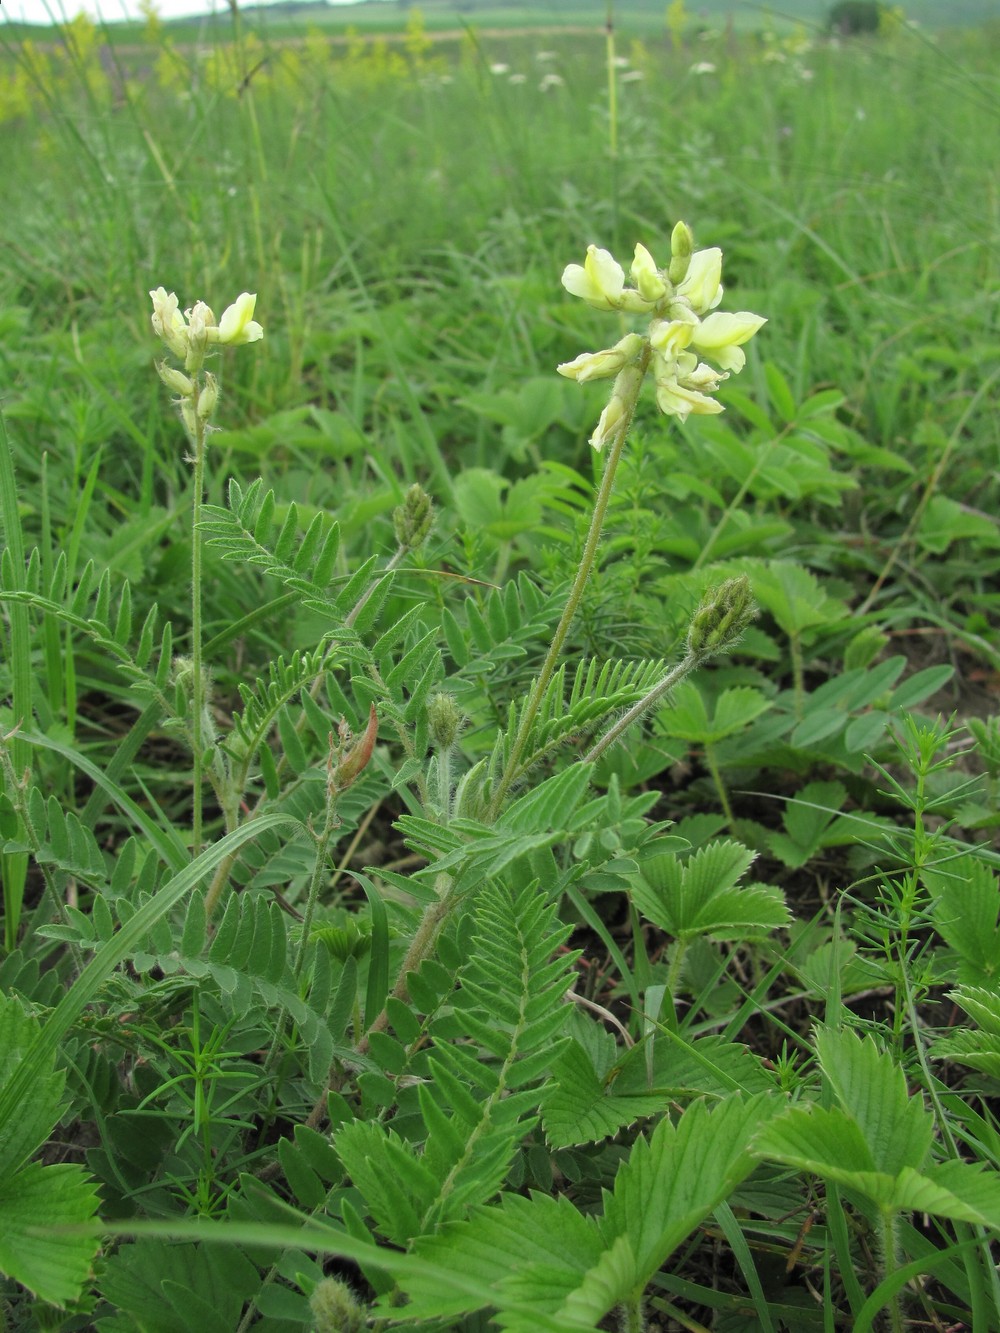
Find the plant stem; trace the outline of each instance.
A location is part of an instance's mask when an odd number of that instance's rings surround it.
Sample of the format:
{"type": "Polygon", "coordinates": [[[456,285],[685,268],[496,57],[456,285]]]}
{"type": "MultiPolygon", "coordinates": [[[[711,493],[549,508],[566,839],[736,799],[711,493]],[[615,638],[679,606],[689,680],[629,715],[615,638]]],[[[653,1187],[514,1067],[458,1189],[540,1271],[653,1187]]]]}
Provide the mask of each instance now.
{"type": "Polygon", "coordinates": [[[608,95],[610,194],[612,206],[612,242],[617,247],[619,239],[619,176],[618,114],[614,0],[608,0],[606,24],[606,67],[608,95]]]}
{"type": "MultiPolygon", "coordinates": [[[[884,1209],[881,1213],[880,1241],[883,1253],[883,1280],[892,1276],[898,1266],[898,1214],[884,1209]]],[[[904,1326],[900,1293],[897,1289],[889,1299],[889,1320],[891,1333],[904,1333],[904,1326]]]]}
{"type": "Polygon", "coordinates": [[[641,1286],[617,1306],[617,1320],[619,1333],[644,1333],[646,1325],[643,1296],[643,1290],[641,1286]]]}
{"type": "Polygon", "coordinates": [[[517,776],[533,724],[545,693],[554,673],[571,624],[579,608],[583,593],[594,564],[617,468],[634,413],[639,391],[650,359],[651,349],[647,343],[638,361],[639,373],[634,378],[634,387],[620,419],[612,441],[591,517],[590,525],[581,558],[560,619],[541,670],[521,715],[509,758],[488,807],[485,822],[492,823],[498,816],[508,793],[517,776]]]}
{"type": "Polygon", "coordinates": [[[610,728],[601,736],[583,757],[581,762],[588,763],[595,762],[625,731],[634,722],[697,667],[702,659],[696,654],[688,653],[682,661],[670,670],[664,678],[642,699],[634,705],[610,728]]]}
{"type": "MultiPolygon", "coordinates": [[[[218,865],[206,895],[206,911],[209,921],[214,914],[236,859],[233,855],[226,858],[218,865]]],[[[372,581],[348,614],[344,623],[349,627],[353,625],[358,615],[371,596],[383,576],[397,568],[408,550],[408,546],[400,545],[386,565],[372,581]]],[[[247,783],[252,754],[247,759],[235,782],[236,789],[241,797],[247,783]]],[[[247,817],[248,821],[255,819],[263,812],[268,800],[266,791],[259,796],[247,817]]],[[[321,669],[312,684],[309,693],[316,700],[322,687],[325,672],[321,669]]],[[[304,710],[295,723],[296,735],[303,735],[307,725],[307,717],[304,710]]],[[[276,770],[279,778],[283,773],[288,761],[282,754],[276,761],[276,770]]],[[[329,652],[323,664],[334,654],[335,648],[332,644],[329,652]]]]}
{"type": "Polygon", "coordinates": [[[688,948],[689,940],[679,936],[675,941],[668,966],[665,988],[670,999],[676,1016],[676,990],[681,977],[683,964],[688,948]]]}
{"type": "MultiPolygon", "coordinates": [[[[31,762],[30,746],[17,734],[17,726],[32,724],[32,673],[29,614],[27,606],[12,601],[4,607],[9,625],[9,663],[11,698],[15,727],[7,738],[13,779],[12,796],[16,793],[16,785],[31,762]]],[[[3,416],[0,412],[0,521],[12,567],[15,587],[19,590],[25,588],[25,557],[24,540],[18,505],[14,461],[3,416]]],[[[16,947],[28,867],[27,853],[2,853],[0,872],[3,887],[4,927],[4,948],[8,953],[16,947]]]]}
{"type": "Polygon", "coordinates": [[[203,812],[203,747],[202,714],[205,704],[202,653],[202,552],[200,536],[200,526],[203,498],[205,451],[205,425],[197,411],[197,388],[193,399],[195,424],[194,435],[192,529],[192,614],[191,625],[192,647],[192,709],[193,787],[192,856],[197,857],[201,852],[203,812]]]}
{"type": "Polygon", "coordinates": [[[444,746],[437,754],[438,801],[440,808],[440,816],[442,824],[446,824],[450,821],[451,807],[451,746],[444,746]]]}
{"type": "Polygon", "coordinates": [[[734,815],[715,755],[713,746],[705,742],[704,749],[704,757],[722,806],[727,822],[728,827],[732,830],[734,819],[734,815]]]}
{"type": "Polygon", "coordinates": [[[804,659],[802,649],[801,637],[798,633],[792,632],[789,639],[793,678],[794,709],[796,720],[801,721],[804,715],[805,687],[804,682],[804,659]]]}

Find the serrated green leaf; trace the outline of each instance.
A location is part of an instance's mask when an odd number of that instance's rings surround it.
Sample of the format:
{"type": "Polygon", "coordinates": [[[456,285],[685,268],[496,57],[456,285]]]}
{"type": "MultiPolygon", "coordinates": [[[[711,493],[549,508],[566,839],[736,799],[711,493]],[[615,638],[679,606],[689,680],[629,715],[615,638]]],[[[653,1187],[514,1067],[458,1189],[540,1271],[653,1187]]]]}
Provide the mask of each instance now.
{"type": "Polygon", "coordinates": [[[919,1169],[927,1158],[934,1131],[934,1117],[924,1106],[921,1098],[910,1094],[903,1069],[890,1054],[880,1051],[871,1037],[860,1038],[848,1029],[836,1030],[824,1027],[817,1030],[816,1044],[821,1066],[843,1110],[852,1116],[862,1132],[876,1170],[894,1176],[905,1166],[919,1169]]]}
{"type": "Polygon", "coordinates": [[[81,1167],[71,1164],[43,1165],[31,1162],[15,1174],[0,1180],[0,1270],[33,1292],[40,1300],[62,1307],[79,1298],[91,1274],[99,1239],[91,1234],[75,1234],[66,1229],[85,1224],[94,1217],[101,1201],[96,1187],[81,1167]]]}

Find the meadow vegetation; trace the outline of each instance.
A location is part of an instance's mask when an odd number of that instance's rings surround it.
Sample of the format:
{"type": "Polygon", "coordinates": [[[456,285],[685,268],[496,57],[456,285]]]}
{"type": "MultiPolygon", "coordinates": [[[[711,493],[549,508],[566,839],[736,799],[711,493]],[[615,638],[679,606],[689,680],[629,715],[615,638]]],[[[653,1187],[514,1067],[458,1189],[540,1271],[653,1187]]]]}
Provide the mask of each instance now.
{"type": "Polygon", "coordinates": [[[839,42],[804,24],[746,32],[694,20],[676,0],[642,34],[433,34],[413,6],[393,39],[229,21],[198,32],[148,20],[125,38],[78,19],[32,37],[0,27],[0,167],[5,203],[0,299],[0,834],[0,1327],[15,1330],[596,1330],[999,1329],[1000,849],[998,283],[1000,181],[987,153],[1000,119],[997,25],[928,34],[889,11],[877,36],[839,42]],[[721,310],[767,317],[716,393],[723,415],[664,386],[665,329],[647,325],[653,302],[680,294],[706,329],[715,294],[685,296],[685,240],[723,254],[721,310]],[[658,383],[603,415],[612,381],[555,373],[615,343],[614,375],[653,358],[658,383]],[[600,295],[609,264],[559,278],[597,245],[628,267],[638,242],[663,273],[638,260],[632,311],[600,295]]]}

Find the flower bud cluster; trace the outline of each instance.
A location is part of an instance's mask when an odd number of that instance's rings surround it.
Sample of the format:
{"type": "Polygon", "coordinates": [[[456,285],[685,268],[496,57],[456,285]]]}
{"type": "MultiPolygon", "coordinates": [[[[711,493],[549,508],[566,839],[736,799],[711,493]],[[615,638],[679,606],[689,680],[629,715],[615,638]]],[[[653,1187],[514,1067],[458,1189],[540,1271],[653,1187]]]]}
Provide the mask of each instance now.
{"type": "Polygon", "coordinates": [[[695,251],[689,226],[679,222],[672,233],[670,262],[666,269],[659,268],[645,246],[637,243],[629,274],[633,286],[626,286],[624,269],[609,252],[591,244],[583,265],[569,264],[562,275],[563,287],[595,308],[647,318],[646,334],[630,333],[606,350],[583,354],[557,368],[560,373],[579,382],[602,378],[617,378],[611,399],[590,442],[599,450],[622,419],[626,392],[637,386],[619,381],[628,373],[643,375],[646,357],[653,369],[658,407],[666,414],[686,419],[689,414],[716,414],[724,409],[712,396],[730,373],[738,373],[746,363],[742,347],[767,320],[750,312],[726,313],[715,310],[724,296],[721,281],[722,253],[718,247],[695,251]],[[715,365],[698,360],[701,353],[715,365]]]}
{"type": "Polygon", "coordinates": [[[693,617],[688,630],[688,652],[694,656],[705,658],[725,651],[735,645],[754,617],[756,608],[749,579],[743,574],[708,590],[693,617]]]}
{"type": "Polygon", "coordinates": [[[395,508],[392,515],[395,535],[398,545],[411,550],[418,548],[428,536],[434,523],[434,511],[431,499],[419,484],[415,483],[407,491],[403,503],[395,508]]]}

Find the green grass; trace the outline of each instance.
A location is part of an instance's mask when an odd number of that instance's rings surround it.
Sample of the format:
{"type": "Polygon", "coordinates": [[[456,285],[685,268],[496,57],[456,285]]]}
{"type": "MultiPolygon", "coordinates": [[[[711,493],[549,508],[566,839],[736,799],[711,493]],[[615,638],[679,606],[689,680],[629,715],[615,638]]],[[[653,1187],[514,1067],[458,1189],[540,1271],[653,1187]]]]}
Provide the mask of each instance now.
{"type": "MultiPolygon", "coordinates": [[[[519,9],[476,10],[476,32],[428,44],[310,37],[271,15],[197,30],[63,30],[41,55],[0,28],[0,178],[4,181],[6,262],[0,270],[4,951],[0,1115],[35,1085],[35,1111],[7,1155],[0,1133],[0,1234],[19,1174],[70,1164],[64,1196],[39,1173],[41,1224],[146,1220],[162,1234],[106,1248],[92,1282],[88,1241],[67,1244],[62,1268],[2,1248],[4,1318],[14,1328],[140,1328],[157,1300],[173,1302],[164,1327],[188,1327],[214,1307],[229,1327],[311,1327],[306,1302],[327,1249],[361,1264],[352,1277],[366,1302],[398,1283],[430,1321],[472,1333],[495,1298],[513,1319],[577,1323],[555,1308],[569,1291],[595,1327],[611,1305],[639,1328],[645,1310],[688,1326],[868,1327],[865,1301],[910,1261],[935,1273],[897,1303],[887,1289],[873,1298],[896,1329],[936,1321],[1000,1328],[995,1276],[996,1198],[963,1174],[971,1161],[995,1170],[1000,434],[995,403],[999,178],[983,146],[996,141],[1000,30],[827,43],[720,29],[675,46],[663,29],[663,7],[621,7],[612,116],[602,32],[483,34],[522,25],[519,9]],[[589,308],[559,283],[594,242],[628,263],[636,240],[666,264],[675,221],[725,254],[723,309],[767,316],[719,416],[692,417],[682,428],[642,397],[559,675],[523,714],[580,560],[601,459],[588,446],[606,386],[575,385],[554,372],[627,331],[621,316],[589,308]],[[220,312],[242,290],[255,292],[264,338],[207,363],[223,386],[205,467],[214,546],[191,536],[191,450],[154,364],[149,291],[160,286],[220,312]],[[599,763],[591,781],[577,759],[685,653],[688,627],[704,593],[745,574],[760,612],[731,654],[700,667],[599,763]],[[201,639],[210,672],[205,754],[192,762],[192,542],[204,558],[201,639]],[[438,512],[426,544],[401,540],[395,512],[424,487],[438,512]],[[601,1283],[573,1273],[575,1249],[602,1215],[601,1283]],[[553,1243],[553,1268],[542,1291],[516,1236],[553,1243]],[[336,1227],[290,1241],[281,1202],[336,1227]],[[192,798],[204,773],[202,859],[192,861],[192,798]],[[24,1294],[85,1303],[61,1315],[24,1294]],[[198,884],[223,901],[210,930],[198,884]],[[404,957],[420,975],[391,998],[404,957]],[[216,1222],[238,1246],[206,1248],[216,1222]],[[691,1186],[686,1213],[663,1180],[691,1186]]],[[[354,16],[399,25],[396,6],[354,16]]]]}

